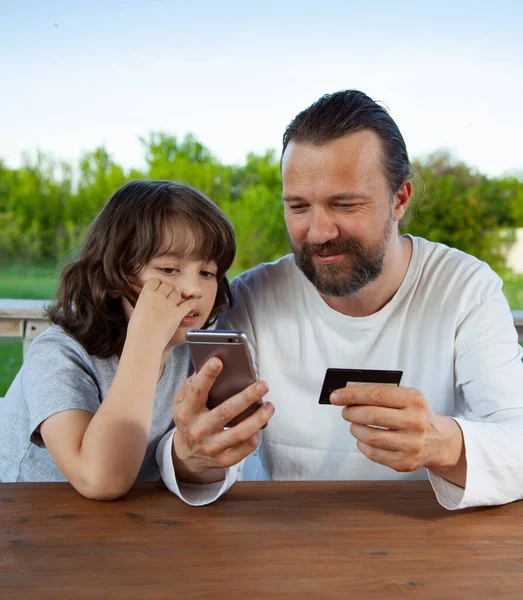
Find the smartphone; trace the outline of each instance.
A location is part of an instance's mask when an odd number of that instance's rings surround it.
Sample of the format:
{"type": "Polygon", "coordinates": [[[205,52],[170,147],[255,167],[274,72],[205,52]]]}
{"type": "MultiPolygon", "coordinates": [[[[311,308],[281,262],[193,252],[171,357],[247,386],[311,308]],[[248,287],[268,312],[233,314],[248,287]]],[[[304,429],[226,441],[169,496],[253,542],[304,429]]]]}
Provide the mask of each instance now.
{"type": "MultiPolygon", "coordinates": [[[[223,368],[209,392],[207,407],[212,409],[231,397],[240,392],[257,380],[245,333],[238,330],[189,330],[186,334],[186,338],[191,357],[195,370],[199,371],[208,360],[213,357],[217,357],[223,362],[223,368]]],[[[232,419],[226,426],[231,427],[236,425],[251,415],[264,403],[260,400],[232,419]]]]}

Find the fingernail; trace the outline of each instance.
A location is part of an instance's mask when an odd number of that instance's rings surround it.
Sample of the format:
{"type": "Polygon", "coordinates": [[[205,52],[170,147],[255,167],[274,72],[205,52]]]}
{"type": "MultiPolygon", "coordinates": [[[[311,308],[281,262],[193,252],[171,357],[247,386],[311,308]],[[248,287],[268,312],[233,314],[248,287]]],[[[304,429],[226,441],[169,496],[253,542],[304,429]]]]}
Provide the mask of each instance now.
{"type": "Polygon", "coordinates": [[[213,358],[210,362],[210,368],[213,370],[217,370],[219,367],[219,363],[217,359],[213,358]]]}
{"type": "Polygon", "coordinates": [[[334,392],[330,395],[330,399],[331,403],[335,404],[341,400],[342,396],[342,394],[338,392],[334,392]]]}
{"type": "Polygon", "coordinates": [[[265,383],[259,382],[256,387],[257,392],[258,392],[261,394],[267,393],[268,389],[265,383]]]}
{"type": "Polygon", "coordinates": [[[275,409],[274,405],[270,402],[265,402],[264,405],[265,411],[269,414],[273,414],[275,409]]]}

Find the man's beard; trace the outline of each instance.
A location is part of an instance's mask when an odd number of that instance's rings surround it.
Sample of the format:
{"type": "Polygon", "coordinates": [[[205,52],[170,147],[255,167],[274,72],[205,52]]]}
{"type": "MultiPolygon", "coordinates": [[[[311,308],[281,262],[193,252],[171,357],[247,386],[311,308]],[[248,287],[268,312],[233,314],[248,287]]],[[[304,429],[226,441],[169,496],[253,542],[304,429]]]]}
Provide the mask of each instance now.
{"type": "Polygon", "coordinates": [[[291,245],[297,265],[307,278],[321,294],[333,297],[345,297],[355,295],[372,282],[381,274],[384,260],[393,227],[393,220],[389,219],[384,233],[380,240],[372,246],[365,248],[360,241],[352,237],[346,237],[328,241],[323,244],[305,243],[299,248],[291,241],[291,245]],[[320,252],[331,254],[342,254],[346,256],[339,262],[334,264],[314,264],[313,257],[320,252]]]}

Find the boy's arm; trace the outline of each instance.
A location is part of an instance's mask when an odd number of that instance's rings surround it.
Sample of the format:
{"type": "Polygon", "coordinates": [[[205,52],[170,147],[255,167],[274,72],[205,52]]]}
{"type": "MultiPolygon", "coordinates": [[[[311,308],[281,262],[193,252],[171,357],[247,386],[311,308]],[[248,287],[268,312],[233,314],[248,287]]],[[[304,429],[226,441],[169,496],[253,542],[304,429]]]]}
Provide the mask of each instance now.
{"type": "Polygon", "coordinates": [[[146,342],[136,344],[131,338],[126,344],[114,380],[106,397],[94,415],[82,410],[67,410],[54,414],[41,424],[40,431],[49,453],[62,473],[81,494],[92,499],[110,500],[124,495],[134,483],[144,458],[149,438],[156,386],[161,362],[161,351],[146,347],[146,342]]]}
{"type": "Polygon", "coordinates": [[[66,410],[52,415],[41,423],[40,432],[52,458],[65,476],[81,494],[94,499],[110,500],[124,495],[134,483],[144,458],[149,438],[156,387],[162,364],[162,355],[181,320],[194,306],[194,300],[180,301],[179,294],[175,293],[172,287],[155,279],[149,279],[144,285],[129,321],[126,340],[115,377],[107,395],[94,415],[80,410],[66,410]]]}

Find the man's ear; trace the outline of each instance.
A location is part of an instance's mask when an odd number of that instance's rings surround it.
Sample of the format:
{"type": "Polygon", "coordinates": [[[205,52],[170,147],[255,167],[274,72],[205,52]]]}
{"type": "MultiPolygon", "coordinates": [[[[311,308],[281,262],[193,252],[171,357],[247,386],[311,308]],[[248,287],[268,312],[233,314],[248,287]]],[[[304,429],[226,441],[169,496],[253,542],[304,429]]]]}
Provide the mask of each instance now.
{"type": "Polygon", "coordinates": [[[394,195],[393,202],[393,206],[394,220],[399,221],[403,216],[409,204],[412,194],[412,184],[410,180],[406,180],[400,187],[394,195]]]}

